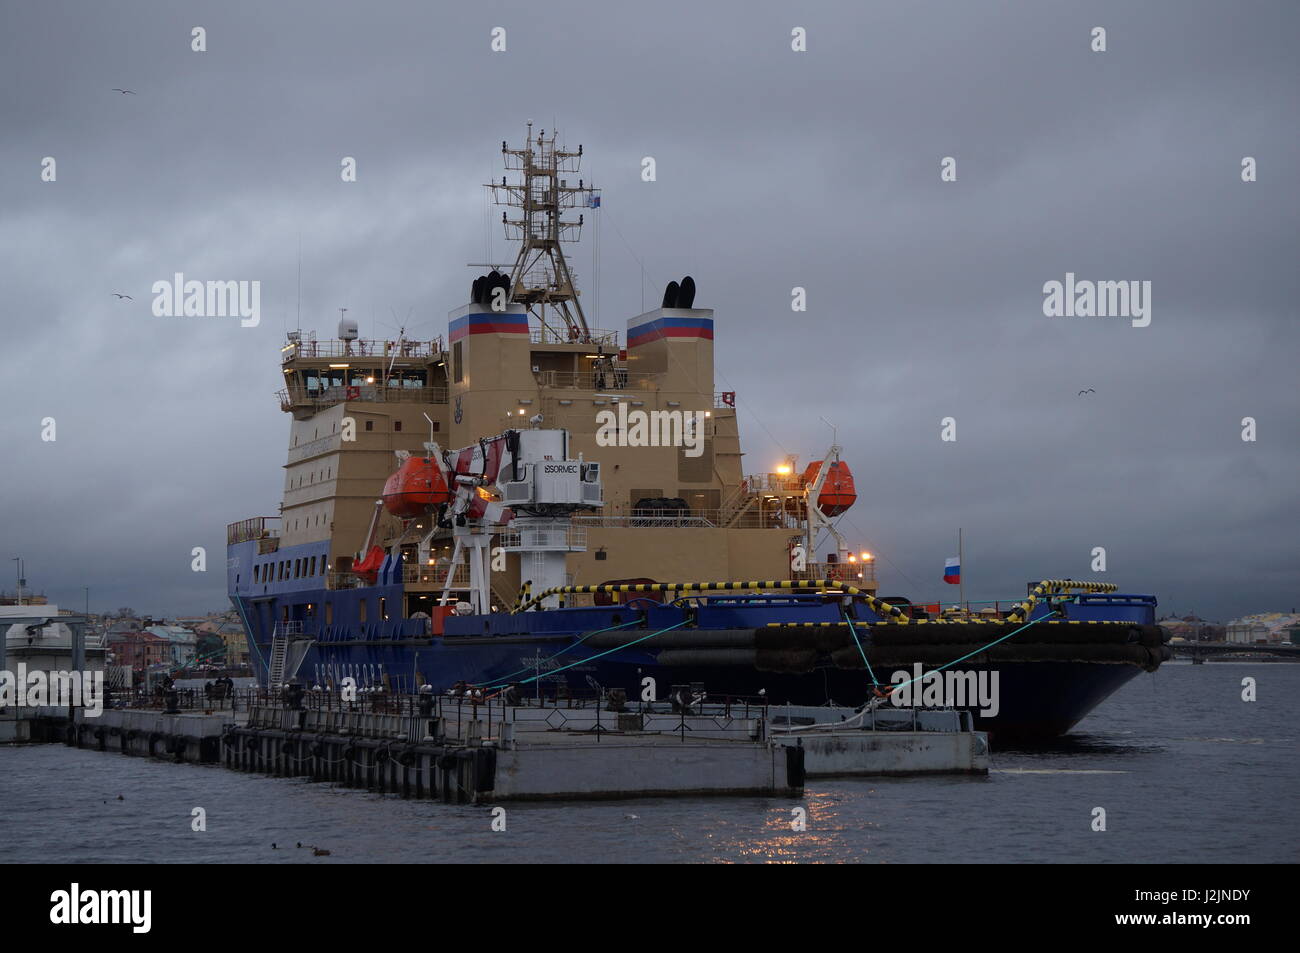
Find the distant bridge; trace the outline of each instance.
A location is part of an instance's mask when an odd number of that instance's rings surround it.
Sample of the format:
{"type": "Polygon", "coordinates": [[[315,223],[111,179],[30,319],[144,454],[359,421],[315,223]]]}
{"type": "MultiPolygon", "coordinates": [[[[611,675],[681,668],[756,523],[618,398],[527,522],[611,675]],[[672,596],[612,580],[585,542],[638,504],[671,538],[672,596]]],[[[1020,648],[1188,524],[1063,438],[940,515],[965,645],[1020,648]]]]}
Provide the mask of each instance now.
{"type": "Polygon", "coordinates": [[[1244,658],[1256,658],[1262,655],[1267,655],[1300,660],[1300,645],[1275,643],[1189,642],[1169,644],[1176,658],[1206,658],[1238,656],[1244,658]]]}

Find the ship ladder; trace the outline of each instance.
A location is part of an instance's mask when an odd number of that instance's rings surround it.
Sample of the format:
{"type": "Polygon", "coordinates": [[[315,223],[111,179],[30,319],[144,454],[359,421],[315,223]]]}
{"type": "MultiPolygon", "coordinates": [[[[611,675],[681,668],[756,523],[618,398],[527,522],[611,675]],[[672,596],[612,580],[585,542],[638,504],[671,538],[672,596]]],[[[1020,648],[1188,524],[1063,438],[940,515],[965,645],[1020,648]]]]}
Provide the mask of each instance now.
{"type": "Polygon", "coordinates": [[[282,684],[287,655],[288,636],[282,634],[276,634],[272,636],[271,656],[268,668],[268,688],[274,690],[279,688],[282,684]]]}

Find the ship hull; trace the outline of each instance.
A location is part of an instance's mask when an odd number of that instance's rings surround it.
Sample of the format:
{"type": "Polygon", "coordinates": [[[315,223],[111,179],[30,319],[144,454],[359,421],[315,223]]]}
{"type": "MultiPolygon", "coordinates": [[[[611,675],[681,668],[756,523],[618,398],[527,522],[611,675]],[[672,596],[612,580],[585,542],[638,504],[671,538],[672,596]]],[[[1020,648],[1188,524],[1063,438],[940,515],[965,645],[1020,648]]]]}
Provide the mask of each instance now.
{"type": "MultiPolygon", "coordinates": [[[[640,698],[647,678],[653,679],[657,697],[666,697],[674,686],[700,684],[711,695],[753,700],[766,699],[768,704],[860,706],[870,696],[871,685],[863,672],[826,667],[804,674],[772,673],[732,666],[661,665],[646,653],[618,653],[578,664],[555,675],[544,674],[555,666],[544,661],[558,649],[554,641],[519,642],[506,646],[447,646],[434,641],[403,645],[349,645],[313,646],[298,673],[305,684],[324,684],[350,673],[362,685],[380,683],[384,675],[407,690],[416,686],[416,676],[442,693],[460,681],[496,686],[515,681],[527,697],[591,696],[599,689],[622,688],[630,700],[640,698]]],[[[990,732],[1000,744],[1041,741],[1065,734],[1116,691],[1144,671],[1137,664],[1076,661],[963,665],[962,671],[997,677],[999,712],[989,717],[971,707],[978,729],[990,732]]],[[[270,644],[261,645],[262,656],[270,658],[270,644]]]]}
{"type": "Polygon", "coordinates": [[[873,676],[882,687],[939,667],[970,674],[995,695],[963,705],[1000,743],[1043,740],[1062,735],[1137,674],[1155,670],[1169,655],[1165,632],[1154,624],[1156,600],[1150,595],[1082,594],[1053,609],[1040,600],[1022,632],[1012,622],[886,625],[860,601],[851,606],[859,624],[849,631],[841,598],[812,593],[712,595],[671,605],[640,598],[629,604],[448,617],[443,621],[407,617],[398,609],[408,604],[398,564],[381,569],[376,585],[339,589],[303,585],[301,579],[248,586],[244,569],[251,555],[243,543],[231,547],[229,565],[232,600],[249,634],[250,661],[263,684],[268,683],[275,635],[296,641],[293,671],[305,685],[338,685],[348,676],[360,687],[412,693],[427,685],[440,694],[461,682],[493,691],[515,682],[524,695],[592,697],[600,690],[623,689],[628,699],[667,698],[676,686],[699,686],[710,695],[764,701],[768,704],[860,706],[873,696],[873,676]]]}
{"type": "MultiPolygon", "coordinates": [[[[564,630],[433,638],[345,638],[336,631],[327,641],[312,641],[295,672],[305,685],[337,685],[350,676],[358,687],[384,687],[397,692],[413,692],[426,685],[441,694],[461,682],[494,691],[513,683],[527,696],[593,697],[599,690],[622,689],[630,699],[667,697],[676,686],[700,686],[711,695],[764,701],[768,704],[859,706],[871,697],[873,686],[865,667],[841,659],[837,665],[822,659],[802,671],[782,671],[769,660],[755,663],[753,650],[658,648],[632,642],[658,629],[636,628],[602,634],[592,625],[578,633],[564,630]]],[[[1162,646],[1146,647],[1130,643],[1001,647],[1002,659],[985,656],[960,664],[961,673],[974,673],[976,684],[994,687],[992,698],[968,698],[978,725],[1002,743],[1042,741],[1065,733],[1128,681],[1160,664],[1168,650],[1162,646]]],[[[872,672],[881,685],[897,683],[936,666],[936,652],[953,651],[931,643],[868,646],[864,651],[875,660],[872,672]]],[[[254,620],[249,652],[264,684],[272,654],[272,630],[259,628],[254,620]]],[[[766,630],[727,629],[699,632],[701,640],[716,643],[720,637],[762,636],[766,630]]],[[[540,629],[556,623],[552,613],[530,613],[540,629]]],[[[1117,625],[1111,633],[1139,630],[1117,625]]],[[[677,637],[693,638],[690,629],[677,637]]]]}

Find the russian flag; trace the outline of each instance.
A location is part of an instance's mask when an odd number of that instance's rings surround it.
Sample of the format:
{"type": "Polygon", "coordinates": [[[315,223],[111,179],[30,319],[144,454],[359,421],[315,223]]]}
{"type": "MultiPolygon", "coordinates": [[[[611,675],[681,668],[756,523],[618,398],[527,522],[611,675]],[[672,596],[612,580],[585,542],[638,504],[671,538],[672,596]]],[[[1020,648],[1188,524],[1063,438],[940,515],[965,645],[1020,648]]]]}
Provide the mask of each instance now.
{"type": "Polygon", "coordinates": [[[960,566],[958,557],[949,557],[945,562],[943,578],[946,584],[960,584],[960,566]]]}

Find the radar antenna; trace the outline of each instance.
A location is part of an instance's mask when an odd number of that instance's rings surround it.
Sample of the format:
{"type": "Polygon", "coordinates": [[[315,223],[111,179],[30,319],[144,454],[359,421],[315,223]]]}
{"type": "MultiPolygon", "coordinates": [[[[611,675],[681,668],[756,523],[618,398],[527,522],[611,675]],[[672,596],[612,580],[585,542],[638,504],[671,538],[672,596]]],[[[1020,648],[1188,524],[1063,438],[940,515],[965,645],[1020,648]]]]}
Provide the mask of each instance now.
{"type": "Polygon", "coordinates": [[[507,183],[504,175],[499,183],[487,183],[496,204],[519,210],[513,218],[503,209],[502,220],[507,238],[521,241],[512,272],[511,301],[525,304],[546,330],[558,331],[561,323],[567,328],[569,340],[590,343],[590,330],[561,243],[578,241],[585,216],[580,213],[576,222],[562,218],[567,209],[597,207],[600,201],[596,190],[579,178],[575,186],[560,174],[578,174],[583,147],[572,153],[556,146],[557,132],[553,129],[549,138],[543,129],[534,137],[530,120],[524,148],[512,149],[502,142],[506,170],[522,172],[521,182],[507,183]]]}

